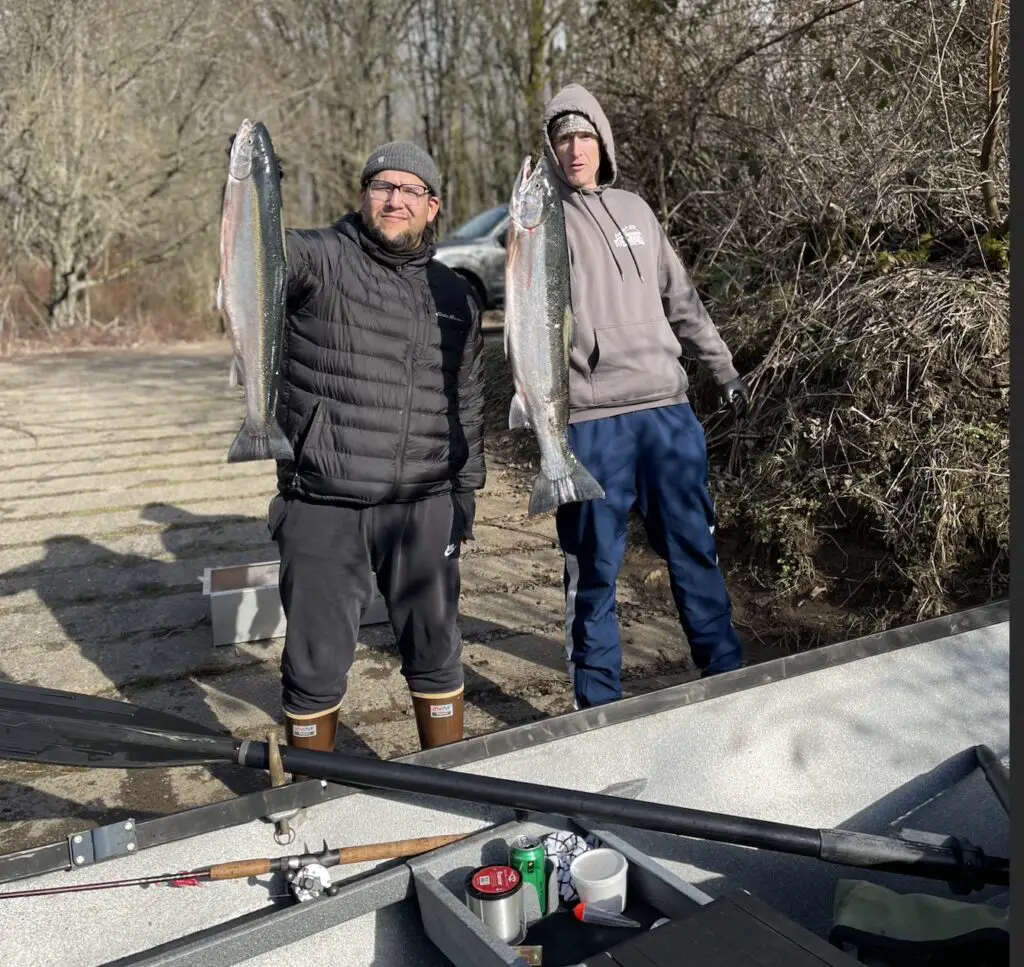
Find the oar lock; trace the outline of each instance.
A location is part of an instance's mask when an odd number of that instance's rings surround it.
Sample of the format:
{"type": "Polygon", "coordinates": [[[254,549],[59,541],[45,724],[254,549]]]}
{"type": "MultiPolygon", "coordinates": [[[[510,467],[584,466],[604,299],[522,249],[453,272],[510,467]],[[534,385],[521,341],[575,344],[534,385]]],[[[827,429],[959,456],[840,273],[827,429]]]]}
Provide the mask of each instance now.
{"type": "Polygon", "coordinates": [[[130,855],[138,849],[135,820],[131,818],[110,824],[70,834],[68,839],[71,867],[80,868],[110,859],[130,855]]]}
{"type": "MultiPolygon", "coordinates": [[[[295,832],[290,823],[300,812],[298,807],[291,809],[268,814],[267,819],[274,823],[275,831],[273,835],[275,842],[282,846],[290,845],[295,840],[295,832]]],[[[286,775],[281,757],[277,730],[270,730],[267,735],[268,747],[268,764],[272,788],[277,788],[286,784],[286,775]]]]}

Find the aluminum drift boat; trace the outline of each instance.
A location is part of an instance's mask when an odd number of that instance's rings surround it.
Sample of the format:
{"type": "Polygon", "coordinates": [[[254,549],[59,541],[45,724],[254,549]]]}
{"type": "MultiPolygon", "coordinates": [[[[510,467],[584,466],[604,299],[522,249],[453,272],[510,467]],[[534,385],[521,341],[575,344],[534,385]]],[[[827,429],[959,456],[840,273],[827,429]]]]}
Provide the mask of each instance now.
{"type": "MultiPolygon", "coordinates": [[[[984,745],[1004,764],[1008,757],[1008,606],[996,605],[782,659],[732,673],[409,756],[403,761],[473,774],[596,792],[634,775],[647,779],[642,800],[793,824],[892,835],[908,827],[934,836],[964,836],[991,856],[1008,855],[1007,818],[999,797],[1000,773],[989,761],[990,787],[975,749],[984,745]]],[[[461,887],[467,869],[497,859],[525,817],[511,809],[422,795],[368,792],[310,781],[136,824],[80,831],[90,859],[74,867],[68,840],[0,857],[0,892],[172,874],[243,858],[292,854],[302,842],[345,846],[444,833],[471,833],[471,838],[414,859],[334,868],[336,895],[296,904],[280,875],[186,886],[114,889],[0,900],[0,951],[5,965],[37,964],[40,957],[61,965],[126,964],[267,964],[309,957],[348,965],[526,963],[467,912],[461,887]],[[305,805],[293,846],[277,846],[265,817],[305,805]]],[[[893,890],[955,897],[942,881],[831,865],[818,860],[604,823],[582,824],[531,813],[528,828],[593,831],[631,858],[630,894],[673,920],[742,889],[820,939],[828,935],[836,885],[841,878],[869,879],[893,890]]],[[[992,886],[959,898],[1005,904],[1006,888],[992,886]]],[[[559,962],[548,937],[546,964],[559,962]]],[[[622,931],[603,937],[606,948],[618,942],[622,931]]]]}

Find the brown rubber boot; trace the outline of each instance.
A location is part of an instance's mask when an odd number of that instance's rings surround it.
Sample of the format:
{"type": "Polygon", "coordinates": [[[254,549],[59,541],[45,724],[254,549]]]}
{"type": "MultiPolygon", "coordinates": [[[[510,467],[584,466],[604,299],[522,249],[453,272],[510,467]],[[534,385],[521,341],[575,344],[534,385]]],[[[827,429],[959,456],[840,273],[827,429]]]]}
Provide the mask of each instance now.
{"type": "Polygon", "coordinates": [[[412,693],[412,698],[421,748],[424,750],[460,741],[463,737],[463,687],[456,691],[438,695],[428,695],[412,693]]]}
{"type": "MultiPolygon", "coordinates": [[[[284,711],[284,718],[286,742],[294,747],[322,751],[334,751],[339,717],[340,704],[329,710],[315,713],[297,715],[284,711]]],[[[308,777],[293,774],[293,781],[300,780],[308,777]]]]}

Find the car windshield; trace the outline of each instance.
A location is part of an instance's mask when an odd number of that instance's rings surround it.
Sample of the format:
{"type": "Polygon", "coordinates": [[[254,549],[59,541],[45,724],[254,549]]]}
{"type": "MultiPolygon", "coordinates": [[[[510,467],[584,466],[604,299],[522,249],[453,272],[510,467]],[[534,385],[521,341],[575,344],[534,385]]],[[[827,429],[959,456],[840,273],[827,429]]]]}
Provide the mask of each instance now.
{"type": "Polygon", "coordinates": [[[468,239],[477,238],[487,234],[504,218],[507,212],[507,206],[500,206],[478,214],[463,224],[451,234],[453,238],[468,239]]]}

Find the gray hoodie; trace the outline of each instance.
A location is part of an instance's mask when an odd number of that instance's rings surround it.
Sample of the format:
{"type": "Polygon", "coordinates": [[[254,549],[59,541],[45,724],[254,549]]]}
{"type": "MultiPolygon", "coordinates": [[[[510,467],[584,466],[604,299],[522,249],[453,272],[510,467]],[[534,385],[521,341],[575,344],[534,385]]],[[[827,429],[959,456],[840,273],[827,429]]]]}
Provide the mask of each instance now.
{"type": "Polygon", "coordinates": [[[617,177],[614,143],[608,119],[595,98],[579,84],[563,88],[547,105],[543,118],[545,151],[561,180],[570,260],[570,283],[577,330],[570,358],[569,398],[571,423],[686,401],[689,383],[680,361],[683,347],[708,368],[720,386],[738,376],[730,354],[650,206],[636,194],[612,187],[617,177]],[[548,135],[550,120],[566,112],[582,113],[595,127],[601,140],[602,158],[596,191],[574,189],[564,177],[548,135]]]}

